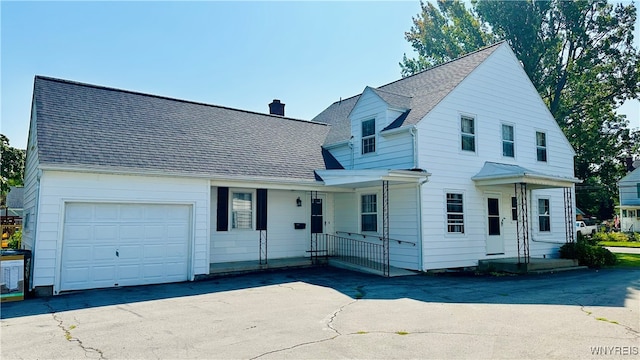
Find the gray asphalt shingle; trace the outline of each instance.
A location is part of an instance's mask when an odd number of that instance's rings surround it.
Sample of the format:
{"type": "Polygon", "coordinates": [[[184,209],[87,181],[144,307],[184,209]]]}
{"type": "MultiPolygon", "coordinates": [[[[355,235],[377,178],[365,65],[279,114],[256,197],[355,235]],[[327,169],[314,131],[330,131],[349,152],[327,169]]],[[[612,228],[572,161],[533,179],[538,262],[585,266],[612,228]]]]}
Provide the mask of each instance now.
{"type": "MultiPolygon", "coordinates": [[[[495,51],[503,42],[499,42],[476,51],[446,63],[431,68],[416,74],[373,89],[390,105],[401,107],[408,106],[411,110],[401,126],[414,125],[423,118],[466,77],[495,51]]],[[[313,121],[332,124],[330,132],[325,141],[326,145],[348,140],[351,136],[348,116],[355,105],[360,95],[358,95],[334,103],[314,118],[313,121]]]]}
{"type": "Polygon", "coordinates": [[[321,149],[330,127],[324,124],[162,97],[38,76],[34,85],[34,99],[36,108],[39,161],[46,165],[114,170],[129,170],[209,176],[244,176],[314,180],[314,170],[325,168],[321,149]]]}

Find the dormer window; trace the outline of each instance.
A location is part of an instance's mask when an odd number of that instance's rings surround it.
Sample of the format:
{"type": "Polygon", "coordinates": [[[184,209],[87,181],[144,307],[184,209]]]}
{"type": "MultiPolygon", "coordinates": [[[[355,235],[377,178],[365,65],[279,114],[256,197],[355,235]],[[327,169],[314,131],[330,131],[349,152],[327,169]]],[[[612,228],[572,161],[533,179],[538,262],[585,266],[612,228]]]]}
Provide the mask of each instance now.
{"type": "Polygon", "coordinates": [[[362,122],[362,154],[372,153],[376,151],[375,126],[375,119],[370,119],[372,120],[367,120],[362,122]]]}

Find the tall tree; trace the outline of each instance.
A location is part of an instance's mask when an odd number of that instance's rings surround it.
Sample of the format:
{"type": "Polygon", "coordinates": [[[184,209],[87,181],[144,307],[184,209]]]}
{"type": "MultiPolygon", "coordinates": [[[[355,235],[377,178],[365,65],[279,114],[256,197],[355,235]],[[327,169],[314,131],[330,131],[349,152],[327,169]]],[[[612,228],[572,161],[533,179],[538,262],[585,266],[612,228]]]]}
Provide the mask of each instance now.
{"type": "Polygon", "coordinates": [[[1,198],[4,199],[9,190],[10,186],[19,186],[23,185],[25,158],[25,154],[24,150],[18,149],[10,146],[8,137],[3,134],[0,134],[1,150],[1,158],[0,189],[1,198]]]}
{"type": "Polygon", "coordinates": [[[640,157],[636,140],[640,135],[629,130],[627,120],[614,111],[626,99],[639,98],[640,80],[640,65],[638,49],[633,46],[633,28],[637,11],[633,4],[615,6],[603,0],[564,1],[560,0],[544,1],[533,0],[521,1],[504,1],[472,0],[472,9],[464,9],[464,4],[459,1],[446,2],[438,0],[438,8],[421,2],[422,12],[413,21],[413,27],[404,35],[418,53],[418,59],[408,59],[405,55],[401,64],[402,74],[406,76],[438,63],[459,56],[472,46],[479,47],[497,39],[507,40],[540,94],[576,151],[576,176],[585,180],[585,185],[577,188],[577,202],[593,213],[612,213],[613,199],[617,198],[616,180],[624,173],[623,158],[629,156],[640,157]],[[452,35],[454,30],[438,31],[434,29],[438,25],[446,27],[460,27],[460,32],[484,31],[484,35],[473,38],[452,35]],[[464,49],[460,52],[444,52],[432,43],[437,42],[459,44],[453,49],[464,49]],[[419,60],[432,59],[430,63],[419,60]]]}
{"type": "Polygon", "coordinates": [[[433,66],[456,58],[486,45],[496,40],[494,36],[485,30],[477,16],[469,11],[462,2],[438,0],[437,8],[430,2],[425,3],[421,1],[421,14],[413,18],[413,25],[410,31],[405,33],[405,37],[411,44],[418,54],[417,59],[410,59],[404,53],[403,60],[400,64],[403,77],[422,71],[433,66]]]}

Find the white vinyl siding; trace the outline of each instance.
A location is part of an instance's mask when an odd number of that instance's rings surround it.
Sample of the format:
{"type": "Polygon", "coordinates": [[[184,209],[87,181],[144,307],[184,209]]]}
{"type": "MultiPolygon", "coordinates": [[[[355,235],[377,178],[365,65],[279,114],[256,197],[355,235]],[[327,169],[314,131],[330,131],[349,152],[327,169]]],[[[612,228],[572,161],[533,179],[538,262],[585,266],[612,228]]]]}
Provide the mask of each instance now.
{"type": "MultiPolygon", "coordinates": [[[[447,96],[423,119],[417,124],[418,150],[418,167],[427,170],[432,174],[422,188],[422,206],[423,270],[473,266],[477,266],[478,260],[486,258],[486,197],[483,189],[479,189],[471,178],[479,172],[487,161],[499,163],[513,163],[511,159],[503,157],[501,125],[505,120],[514,125],[514,141],[518,165],[531,170],[567,177],[573,177],[573,150],[526,75],[517,59],[506,45],[498,49],[447,96]],[[447,231],[445,190],[449,188],[446,192],[464,192],[464,234],[451,234],[447,231]],[[475,116],[476,156],[463,156],[459,146],[461,139],[460,114],[475,116]],[[537,162],[535,133],[541,129],[546,131],[548,163],[537,162]]],[[[560,245],[531,241],[531,256],[557,257],[557,249],[560,245]]],[[[505,257],[517,256],[516,241],[507,241],[507,234],[516,233],[515,222],[505,221],[505,257]]],[[[561,241],[566,237],[562,215],[551,219],[551,232],[548,238],[557,238],[561,241]]],[[[496,192],[504,193],[502,213],[508,215],[510,202],[514,189],[513,184],[495,188],[496,192]]],[[[563,189],[552,189],[535,193],[539,196],[563,199],[563,189]]],[[[534,198],[529,194],[529,216],[533,229],[537,228],[534,198]]],[[[564,214],[564,203],[560,201],[551,201],[551,214],[564,214]]]]}
{"type": "Polygon", "coordinates": [[[327,148],[341,163],[347,169],[409,169],[414,167],[412,135],[407,131],[388,135],[384,130],[392,121],[402,114],[402,112],[390,109],[386,103],[372,91],[368,89],[363,92],[349,116],[352,139],[350,147],[327,148]],[[362,134],[362,122],[375,119],[375,153],[363,153],[362,134]]]}
{"type": "Polygon", "coordinates": [[[59,292],[64,213],[65,203],[78,202],[123,203],[181,205],[191,205],[193,213],[190,228],[189,280],[199,274],[207,274],[209,270],[208,254],[209,200],[209,182],[206,180],[182,178],[95,174],[91,173],[75,173],[44,170],[40,182],[40,200],[37,223],[37,231],[33,262],[33,286],[47,286],[54,285],[54,293],[59,292]]]}
{"type": "Polygon", "coordinates": [[[35,128],[37,113],[34,106],[32,109],[32,117],[29,132],[29,136],[26,161],[25,166],[24,191],[23,218],[22,246],[26,249],[33,251],[35,239],[38,202],[38,195],[40,183],[38,179],[38,159],[37,132],[35,128]]]}
{"type": "MultiPolygon", "coordinates": [[[[268,245],[268,259],[295,257],[308,257],[308,253],[310,241],[309,235],[310,225],[310,198],[308,192],[300,191],[267,189],[267,223],[268,245]],[[306,223],[306,229],[294,229],[294,223],[306,223]],[[297,198],[301,198],[302,206],[297,207],[297,198]]],[[[220,263],[242,261],[254,261],[259,259],[259,230],[248,230],[234,231],[229,223],[229,231],[217,231],[216,227],[217,215],[217,187],[213,186],[210,193],[212,208],[210,218],[211,223],[210,242],[210,253],[211,263],[220,263]]],[[[331,195],[327,195],[324,201],[326,214],[322,214],[328,223],[325,228],[330,232],[332,226],[333,200],[331,195]]],[[[229,197],[231,203],[231,193],[236,192],[249,192],[249,190],[235,190],[231,187],[229,197]]],[[[254,195],[253,200],[255,208],[256,199],[254,195]]],[[[256,188],[263,187],[256,183],[256,188]]],[[[255,223],[255,210],[253,215],[255,223]]]]}

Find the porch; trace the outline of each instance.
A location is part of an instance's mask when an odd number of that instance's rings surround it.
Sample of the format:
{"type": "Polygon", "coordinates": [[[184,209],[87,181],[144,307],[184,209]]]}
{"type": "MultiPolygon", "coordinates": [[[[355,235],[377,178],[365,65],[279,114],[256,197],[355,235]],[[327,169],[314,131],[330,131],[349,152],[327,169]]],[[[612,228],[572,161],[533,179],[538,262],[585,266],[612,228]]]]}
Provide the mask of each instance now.
{"type": "MultiPolygon", "coordinates": [[[[417,274],[418,272],[391,266],[384,245],[379,237],[367,236],[372,241],[360,240],[329,234],[317,234],[317,245],[316,250],[308,251],[309,257],[296,257],[256,260],[215,263],[210,264],[209,274],[203,277],[211,277],[260,271],[293,268],[302,268],[326,265],[360,272],[389,277],[405,276],[417,274]]],[[[351,236],[360,234],[347,234],[351,236]]],[[[395,240],[402,243],[403,241],[395,240]]]]}

